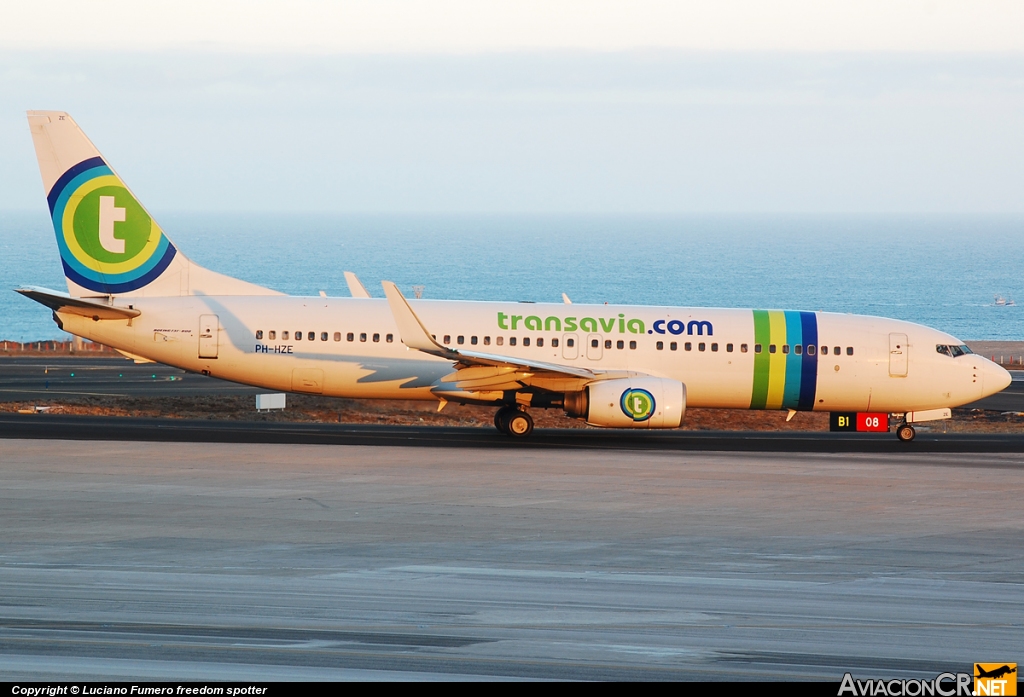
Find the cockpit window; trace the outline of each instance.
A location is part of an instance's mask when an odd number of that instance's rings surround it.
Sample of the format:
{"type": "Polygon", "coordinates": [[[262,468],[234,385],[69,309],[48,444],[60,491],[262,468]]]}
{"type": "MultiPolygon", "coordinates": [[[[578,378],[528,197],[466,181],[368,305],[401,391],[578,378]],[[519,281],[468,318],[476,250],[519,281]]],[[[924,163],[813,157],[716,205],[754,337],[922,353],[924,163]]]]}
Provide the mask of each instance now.
{"type": "Polygon", "coordinates": [[[966,345],[936,345],[936,349],[938,353],[953,357],[954,358],[963,355],[973,354],[973,351],[966,345]]]}

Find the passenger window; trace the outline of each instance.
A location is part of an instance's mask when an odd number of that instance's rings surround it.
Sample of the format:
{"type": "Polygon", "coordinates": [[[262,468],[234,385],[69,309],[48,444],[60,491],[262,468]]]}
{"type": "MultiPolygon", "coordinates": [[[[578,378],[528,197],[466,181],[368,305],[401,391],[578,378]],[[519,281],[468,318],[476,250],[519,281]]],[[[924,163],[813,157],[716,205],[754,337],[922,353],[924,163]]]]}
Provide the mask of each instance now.
{"type": "Polygon", "coordinates": [[[256,339],[258,340],[262,340],[263,338],[263,331],[261,330],[257,330],[256,333],[256,339]]]}
{"type": "Polygon", "coordinates": [[[388,343],[392,343],[393,341],[393,334],[390,334],[390,333],[386,335],[386,342],[388,343]]]}
{"type": "Polygon", "coordinates": [[[606,349],[611,349],[612,345],[612,344],[611,340],[605,340],[604,347],[606,349]]]}
{"type": "Polygon", "coordinates": [[[670,342],[670,350],[672,351],[676,351],[677,349],[677,342],[670,342]]]}
{"type": "Polygon", "coordinates": [[[328,341],[328,332],[322,332],[321,335],[321,341],[328,341]]]}
{"type": "Polygon", "coordinates": [[[706,349],[706,345],[703,341],[698,344],[698,350],[703,353],[706,349]]]}
{"type": "Polygon", "coordinates": [[[380,334],[378,333],[374,333],[372,337],[372,341],[376,343],[379,343],[380,339],[380,334]]]}
{"type": "Polygon", "coordinates": [[[754,348],[754,352],[757,354],[762,353],[762,345],[760,344],[755,344],[754,348]]]}
{"type": "Polygon", "coordinates": [[[367,338],[367,334],[365,333],[360,333],[359,338],[360,342],[366,342],[367,338]]]}
{"type": "Polygon", "coordinates": [[[591,341],[591,345],[594,349],[599,347],[599,340],[597,339],[592,339],[591,341]]]}
{"type": "Polygon", "coordinates": [[[770,343],[769,348],[769,353],[771,354],[775,354],[777,349],[776,345],[770,343]]]}
{"type": "Polygon", "coordinates": [[[852,347],[847,347],[846,352],[847,355],[850,356],[854,355],[854,348],[852,347]]]}
{"type": "Polygon", "coordinates": [[[523,344],[524,347],[529,347],[531,344],[531,339],[528,337],[524,337],[523,344]]]}
{"type": "Polygon", "coordinates": [[[748,345],[744,343],[740,345],[740,352],[745,353],[749,352],[748,351],[748,345]]]}
{"type": "Polygon", "coordinates": [[[465,337],[461,335],[457,337],[457,344],[462,346],[465,342],[465,337]]]}
{"type": "Polygon", "coordinates": [[[268,339],[271,340],[275,340],[276,338],[276,331],[271,329],[268,333],[268,339]]]}
{"type": "Polygon", "coordinates": [[[354,340],[354,333],[350,332],[349,332],[346,337],[348,342],[353,342],[354,340]]]}
{"type": "Polygon", "coordinates": [[[308,332],[307,335],[307,339],[311,341],[315,341],[316,337],[315,332],[308,332]]]}
{"type": "Polygon", "coordinates": [[[544,339],[541,337],[542,338],[538,338],[536,343],[537,347],[543,347],[544,343],[544,339]]]}
{"type": "Polygon", "coordinates": [[[575,342],[574,338],[568,338],[567,341],[567,346],[570,347],[574,347],[575,343],[575,342]]]}
{"type": "Polygon", "coordinates": [[[334,332],[333,336],[333,340],[336,342],[340,342],[342,338],[341,332],[334,332]]]}
{"type": "Polygon", "coordinates": [[[637,347],[637,343],[634,339],[629,342],[629,348],[634,351],[637,347]]]}
{"type": "Polygon", "coordinates": [[[496,339],[496,345],[501,346],[502,346],[504,342],[504,338],[500,336],[499,335],[496,339]]]}
{"type": "Polygon", "coordinates": [[[289,338],[289,332],[287,331],[283,331],[282,334],[282,340],[288,340],[289,338]]]}
{"type": "Polygon", "coordinates": [[[623,340],[617,340],[616,345],[617,349],[624,349],[625,344],[623,340]]]}
{"type": "Polygon", "coordinates": [[[664,342],[660,341],[656,341],[656,350],[663,350],[664,348],[664,342]]]}
{"type": "Polygon", "coordinates": [[[711,351],[713,352],[717,352],[719,347],[717,343],[712,343],[711,346],[711,351]]]}
{"type": "Polygon", "coordinates": [[[787,355],[790,351],[790,346],[788,345],[782,345],[782,353],[787,355]]]}
{"type": "Polygon", "coordinates": [[[802,345],[795,345],[794,348],[794,352],[797,356],[802,354],[802,345]]]}
{"type": "Polygon", "coordinates": [[[553,338],[551,341],[551,346],[556,348],[559,347],[559,343],[560,343],[558,338],[553,338]]]}
{"type": "Polygon", "coordinates": [[[451,342],[451,336],[449,335],[444,335],[443,341],[442,343],[446,344],[450,344],[451,342]]]}
{"type": "Polygon", "coordinates": [[[303,335],[301,331],[297,331],[294,335],[296,341],[301,341],[303,335]]]}
{"type": "Polygon", "coordinates": [[[484,336],[483,339],[483,344],[486,345],[490,345],[492,339],[488,336],[484,336]]]}
{"type": "Polygon", "coordinates": [[[476,336],[471,336],[470,341],[471,345],[477,345],[478,343],[478,337],[476,336]]]}
{"type": "Polygon", "coordinates": [[[730,343],[726,345],[726,352],[733,352],[734,348],[734,345],[730,343]]]}
{"type": "Polygon", "coordinates": [[[512,346],[516,346],[517,341],[516,337],[510,337],[509,340],[509,345],[512,346]]]}
{"type": "Polygon", "coordinates": [[[811,355],[811,356],[815,355],[816,349],[817,348],[813,345],[808,345],[806,351],[807,355],[811,355]]]}
{"type": "Polygon", "coordinates": [[[838,356],[841,352],[841,348],[837,346],[833,348],[833,354],[838,356]]]}
{"type": "Polygon", "coordinates": [[[823,345],[821,348],[821,354],[824,355],[828,355],[829,353],[829,349],[827,345],[823,345]]]}
{"type": "Polygon", "coordinates": [[[691,351],[692,349],[692,343],[687,341],[684,345],[684,350],[687,351],[691,351]]]}

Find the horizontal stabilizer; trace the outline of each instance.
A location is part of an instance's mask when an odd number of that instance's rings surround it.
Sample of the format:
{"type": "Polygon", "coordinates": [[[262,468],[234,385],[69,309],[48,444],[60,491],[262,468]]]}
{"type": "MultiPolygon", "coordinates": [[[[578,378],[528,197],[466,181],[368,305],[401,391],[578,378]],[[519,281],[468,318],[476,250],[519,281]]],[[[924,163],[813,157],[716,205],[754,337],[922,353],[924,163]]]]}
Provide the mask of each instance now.
{"type": "Polygon", "coordinates": [[[36,287],[25,287],[16,289],[17,292],[55,311],[79,315],[97,320],[122,320],[136,318],[142,313],[138,310],[128,307],[109,305],[99,301],[83,298],[73,298],[68,294],[48,289],[36,287]]]}

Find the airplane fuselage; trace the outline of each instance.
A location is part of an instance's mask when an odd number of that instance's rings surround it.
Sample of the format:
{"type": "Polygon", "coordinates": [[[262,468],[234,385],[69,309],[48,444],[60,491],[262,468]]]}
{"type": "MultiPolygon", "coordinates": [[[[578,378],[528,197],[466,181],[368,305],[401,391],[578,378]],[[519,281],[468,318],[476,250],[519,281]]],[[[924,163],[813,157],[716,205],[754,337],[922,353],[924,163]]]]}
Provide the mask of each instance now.
{"type": "MultiPolygon", "coordinates": [[[[410,305],[440,343],[455,349],[474,350],[598,371],[659,376],[685,383],[688,407],[900,412],[951,407],[977,400],[986,394],[985,377],[1003,387],[1003,369],[972,353],[955,357],[937,351],[937,346],[961,344],[954,336],[905,321],[855,315],[730,309],[414,300],[410,305]]],[[[94,320],[74,314],[58,314],[65,330],[154,361],[266,389],[355,398],[439,399],[442,379],[454,372],[453,362],[405,348],[385,299],[267,296],[132,298],[131,306],[142,313],[132,320],[94,320]]]]}

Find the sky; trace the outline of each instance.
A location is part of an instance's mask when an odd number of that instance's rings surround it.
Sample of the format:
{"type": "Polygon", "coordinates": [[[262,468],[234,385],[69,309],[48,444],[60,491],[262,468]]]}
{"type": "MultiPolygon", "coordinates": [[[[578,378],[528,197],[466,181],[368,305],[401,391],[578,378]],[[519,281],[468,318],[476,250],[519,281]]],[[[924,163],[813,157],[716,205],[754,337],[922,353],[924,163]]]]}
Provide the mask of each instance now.
{"type": "Polygon", "coordinates": [[[0,2],[0,210],[34,210],[44,205],[24,110],[66,109],[152,211],[460,213],[955,213],[1020,214],[1024,208],[1024,3],[987,1],[849,2],[792,0],[697,2],[387,2],[192,2],[0,2]]]}

